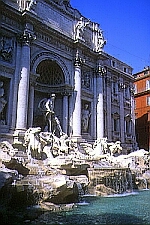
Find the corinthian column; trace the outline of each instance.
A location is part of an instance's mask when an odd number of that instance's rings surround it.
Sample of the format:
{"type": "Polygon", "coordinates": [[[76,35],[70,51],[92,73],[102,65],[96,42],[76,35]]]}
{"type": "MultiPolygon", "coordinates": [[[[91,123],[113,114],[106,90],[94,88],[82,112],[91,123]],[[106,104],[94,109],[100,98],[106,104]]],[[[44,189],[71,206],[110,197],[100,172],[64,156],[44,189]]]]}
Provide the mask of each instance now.
{"type": "Polygon", "coordinates": [[[33,39],[34,37],[27,31],[26,31],[21,35],[20,40],[22,44],[21,63],[21,71],[19,83],[18,92],[18,96],[17,113],[16,130],[18,130],[22,131],[26,129],[27,123],[28,105],[28,99],[29,85],[29,81],[30,63],[30,43],[33,39]]]}
{"type": "Polygon", "coordinates": [[[82,61],[78,54],[78,52],[75,60],[75,74],[74,81],[75,79],[74,90],[74,103],[73,120],[73,137],[81,137],[81,67],[82,61]]]}
{"type": "Polygon", "coordinates": [[[97,72],[97,139],[102,138],[103,138],[104,132],[104,120],[103,103],[103,79],[102,77],[105,72],[104,66],[103,68],[101,65],[98,65],[97,72]]]}

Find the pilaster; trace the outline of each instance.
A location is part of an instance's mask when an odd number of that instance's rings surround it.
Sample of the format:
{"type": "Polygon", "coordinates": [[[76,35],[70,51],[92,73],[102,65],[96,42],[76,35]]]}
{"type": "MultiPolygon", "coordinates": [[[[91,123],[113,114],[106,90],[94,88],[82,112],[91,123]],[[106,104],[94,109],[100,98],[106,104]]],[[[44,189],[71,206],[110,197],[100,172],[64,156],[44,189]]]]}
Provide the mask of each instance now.
{"type": "Polygon", "coordinates": [[[108,140],[112,140],[112,120],[111,116],[112,112],[111,99],[111,83],[112,85],[111,80],[111,74],[108,70],[106,78],[106,99],[107,105],[106,103],[107,115],[107,121],[106,125],[107,129],[107,136],[108,140]]]}
{"type": "Polygon", "coordinates": [[[123,83],[123,82],[122,78],[119,83],[119,92],[120,90],[119,96],[120,100],[119,101],[120,111],[119,115],[120,113],[120,132],[121,142],[124,143],[125,141],[125,128],[124,113],[124,87],[125,87],[123,83]]]}
{"type": "Polygon", "coordinates": [[[28,115],[29,113],[28,120],[28,127],[32,127],[33,123],[33,119],[34,103],[34,99],[35,95],[34,97],[35,93],[34,95],[35,90],[36,80],[40,75],[38,74],[31,74],[30,72],[30,89],[29,96],[29,100],[28,115]]]}
{"type": "Polygon", "coordinates": [[[63,132],[67,134],[68,132],[68,116],[69,108],[68,110],[69,104],[69,99],[68,101],[69,95],[69,94],[66,90],[63,94],[63,132]]]}

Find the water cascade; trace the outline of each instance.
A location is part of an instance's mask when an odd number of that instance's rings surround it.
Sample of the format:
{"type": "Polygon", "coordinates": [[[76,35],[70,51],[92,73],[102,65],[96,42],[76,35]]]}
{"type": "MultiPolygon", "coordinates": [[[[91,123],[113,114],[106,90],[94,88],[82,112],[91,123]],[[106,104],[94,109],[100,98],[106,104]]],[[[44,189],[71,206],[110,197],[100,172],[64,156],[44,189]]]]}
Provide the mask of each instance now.
{"type": "Polygon", "coordinates": [[[77,183],[79,182],[75,183],[77,184],[78,191],[79,201],[80,199],[84,194],[84,191],[82,187],[81,183],[77,183]]]}
{"type": "Polygon", "coordinates": [[[92,194],[96,194],[93,192],[97,192],[97,193],[97,195],[102,194],[102,195],[114,193],[119,194],[133,190],[132,177],[132,176],[131,172],[129,168],[90,168],[89,170],[88,168],[89,180],[89,193],[92,194]],[[99,192],[96,191],[99,189],[99,192]]]}

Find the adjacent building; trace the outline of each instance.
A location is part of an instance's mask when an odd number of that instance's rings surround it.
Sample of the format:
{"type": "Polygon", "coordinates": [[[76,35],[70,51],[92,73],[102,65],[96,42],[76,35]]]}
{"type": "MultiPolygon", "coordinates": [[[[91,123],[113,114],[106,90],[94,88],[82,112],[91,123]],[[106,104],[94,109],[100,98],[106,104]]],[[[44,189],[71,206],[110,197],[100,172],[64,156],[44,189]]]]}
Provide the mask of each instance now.
{"type": "Polygon", "coordinates": [[[135,123],[137,140],[139,147],[147,150],[150,150],[150,67],[148,66],[149,67],[145,67],[143,71],[137,72],[139,73],[134,74],[135,80],[134,84],[135,86],[135,116],[136,118],[135,123]]]}
{"type": "Polygon", "coordinates": [[[44,131],[44,125],[43,114],[39,107],[39,103],[44,99],[48,99],[51,94],[55,94],[55,100],[54,109],[63,131],[70,137],[78,141],[87,140],[91,141],[100,138],[107,137],[108,141],[113,142],[120,140],[125,153],[129,152],[134,150],[136,142],[135,138],[134,95],[132,68],[123,62],[104,52],[104,46],[106,42],[99,24],[91,21],[83,16],[78,10],[71,7],[70,1],[42,0],[35,1],[19,0],[2,0],[0,3],[1,11],[0,64],[0,140],[8,139],[11,141],[21,140],[26,130],[30,127],[36,127],[40,126],[44,131]]]}

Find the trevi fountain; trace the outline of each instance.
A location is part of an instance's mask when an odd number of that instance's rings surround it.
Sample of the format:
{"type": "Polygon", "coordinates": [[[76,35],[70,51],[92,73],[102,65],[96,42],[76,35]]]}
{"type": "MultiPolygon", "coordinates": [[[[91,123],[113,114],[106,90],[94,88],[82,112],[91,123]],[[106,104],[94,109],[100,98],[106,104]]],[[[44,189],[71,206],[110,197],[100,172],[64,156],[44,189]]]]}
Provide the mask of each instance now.
{"type": "MultiPolygon", "coordinates": [[[[123,155],[120,141],[113,142],[109,143],[105,137],[92,142],[88,142],[83,139],[78,142],[72,138],[68,137],[62,130],[59,121],[54,112],[53,102],[48,99],[43,99],[39,104],[39,108],[43,111],[47,124],[43,130],[39,127],[34,127],[30,128],[26,131],[22,142],[15,142],[12,144],[7,141],[2,141],[0,145],[0,211],[2,224],[87,224],[86,219],[83,214],[78,212],[78,216],[72,214],[71,221],[62,219],[62,213],[67,213],[74,212],[79,209],[82,205],[86,205],[85,197],[99,200],[99,207],[103,209],[103,202],[106,197],[128,195],[134,193],[134,191],[147,190],[150,186],[150,172],[149,168],[150,162],[150,156],[149,152],[143,149],[139,149],[127,155],[123,155]],[[78,217],[83,217],[83,222],[76,221],[78,217]]],[[[104,220],[89,220],[90,224],[107,224],[109,223],[116,224],[111,218],[111,222],[103,219],[104,220]]]]}

